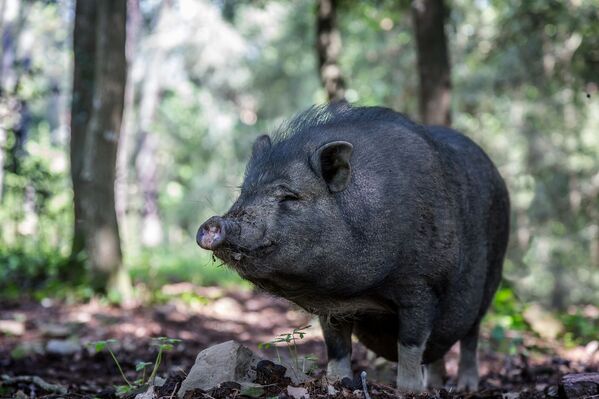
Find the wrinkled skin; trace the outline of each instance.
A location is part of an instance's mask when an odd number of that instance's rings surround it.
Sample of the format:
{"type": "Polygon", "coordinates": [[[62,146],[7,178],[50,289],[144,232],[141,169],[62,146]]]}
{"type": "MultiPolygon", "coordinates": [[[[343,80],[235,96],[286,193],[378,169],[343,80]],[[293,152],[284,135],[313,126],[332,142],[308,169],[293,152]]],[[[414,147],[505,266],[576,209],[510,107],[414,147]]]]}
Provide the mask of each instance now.
{"type": "Polygon", "coordinates": [[[479,384],[476,354],[479,324],[499,284],[509,229],[509,201],[504,182],[490,160],[478,146],[461,134],[447,128],[419,126],[400,114],[384,108],[354,108],[343,104],[314,108],[295,118],[271,139],[267,136],[260,136],[255,143],[239,198],[225,215],[207,220],[198,231],[197,242],[257,286],[288,299],[320,317],[328,353],[328,373],[340,377],[351,375],[351,333],[377,354],[398,362],[397,384],[401,390],[414,392],[443,384],[444,372],[443,356],[455,342],[460,341],[461,355],[458,383],[460,389],[475,390],[479,384]],[[421,363],[428,366],[423,374],[421,363]]]}

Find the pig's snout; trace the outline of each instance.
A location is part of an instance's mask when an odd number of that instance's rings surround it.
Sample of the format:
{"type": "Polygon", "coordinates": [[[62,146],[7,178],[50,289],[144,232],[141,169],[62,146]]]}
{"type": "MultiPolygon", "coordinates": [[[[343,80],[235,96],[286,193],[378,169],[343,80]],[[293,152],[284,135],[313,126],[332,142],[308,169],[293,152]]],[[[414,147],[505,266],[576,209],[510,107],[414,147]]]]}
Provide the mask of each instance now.
{"type": "Polygon", "coordinates": [[[214,250],[224,243],[226,234],[225,223],[222,217],[217,216],[213,216],[201,225],[196,236],[196,241],[201,248],[209,250],[214,250]]]}

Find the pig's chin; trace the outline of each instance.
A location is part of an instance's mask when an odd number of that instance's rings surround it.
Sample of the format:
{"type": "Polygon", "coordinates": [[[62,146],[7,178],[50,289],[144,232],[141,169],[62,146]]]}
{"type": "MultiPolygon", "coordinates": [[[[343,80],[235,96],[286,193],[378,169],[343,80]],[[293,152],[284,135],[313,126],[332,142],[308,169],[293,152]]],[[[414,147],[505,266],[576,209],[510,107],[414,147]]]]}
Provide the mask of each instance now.
{"type": "Polygon", "coordinates": [[[276,247],[275,243],[270,243],[248,250],[231,245],[214,250],[214,255],[228,266],[239,272],[244,277],[249,273],[256,272],[260,267],[260,263],[275,251],[276,247]]]}

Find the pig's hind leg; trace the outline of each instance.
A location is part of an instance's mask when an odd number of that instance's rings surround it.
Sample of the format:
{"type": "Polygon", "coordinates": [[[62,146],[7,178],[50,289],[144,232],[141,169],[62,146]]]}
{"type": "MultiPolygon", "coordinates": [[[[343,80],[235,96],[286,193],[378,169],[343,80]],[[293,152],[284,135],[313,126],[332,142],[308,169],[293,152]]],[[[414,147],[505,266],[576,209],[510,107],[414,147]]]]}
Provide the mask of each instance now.
{"type": "Polygon", "coordinates": [[[320,316],[319,319],[322,328],[326,346],[328,359],[327,366],[327,375],[333,377],[337,377],[341,379],[345,377],[352,378],[351,359],[352,347],[351,338],[353,323],[350,321],[339,319],[332,317],[320,316]]]}
{"type": "Polygon", "coordinates": [[[479,375],[477,353],[477,349],[479,334],[479,323],[477,322],[476,324],[464,338],[460,340],[460,356],[458,372],[458,390],[465,391],[477,391],[479,383],[479,375]]]}
{"type": "Polygon", "coordinates": [[[444,381],[447,375],[446,370],[445,364],[445,360],[443,357],[435,361],[426,365],[426,387],[430,389],[439,389],[444,387],[444,381]]]}
{"type": "Polygon", "coordinates": [[[399,312],[398,356],[397,387],[400,391],[407,392],[420,392],[424,391],[425,387],[424,369],[422,363],[427,341],[431,333],[434,311],[432,295],[420,292],[409,297],[415,301],[406,306],[400,307],[399,312]]]}

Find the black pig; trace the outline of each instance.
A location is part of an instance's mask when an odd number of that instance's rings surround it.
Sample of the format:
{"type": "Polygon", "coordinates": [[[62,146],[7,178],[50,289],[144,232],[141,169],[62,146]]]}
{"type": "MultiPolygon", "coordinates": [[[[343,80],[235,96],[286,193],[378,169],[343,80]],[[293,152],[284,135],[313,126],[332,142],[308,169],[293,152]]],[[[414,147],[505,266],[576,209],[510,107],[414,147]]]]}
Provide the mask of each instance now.
{"type": "Polygon", "coordinates": [[[311,108],[278,130],[272,139],[265,135],[256,139],[238,199],[223,217],[213,216],[198,229],[197,242],[259,287],[288,299],[320,317],[328,354],[327,374],[342,377],[351,375],[351,333],[375,353],[398,363],[397,384],[402,391],[418,391],[443,384],[444,365],[443,356],[455,342],[460,341],[461,353],[458,381],[459,388],[473,390],[478,386],[477,344],[480,324],[500,281],[509,228],[509,198],[504,182],[491,161],[477,145],[461,134],[448,128],[422,126],[389,109],[377,107],[351,107],[345,103],[311,108]]]}

